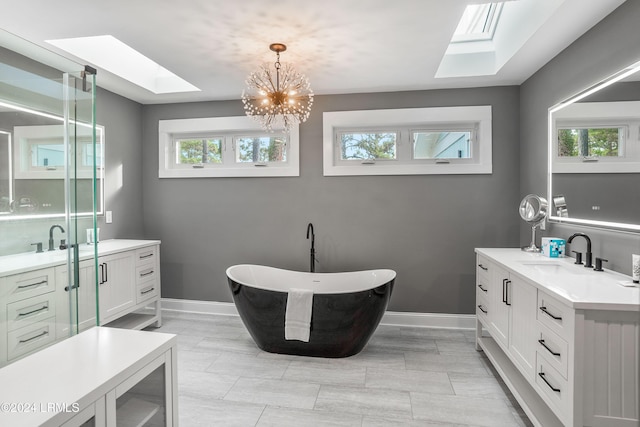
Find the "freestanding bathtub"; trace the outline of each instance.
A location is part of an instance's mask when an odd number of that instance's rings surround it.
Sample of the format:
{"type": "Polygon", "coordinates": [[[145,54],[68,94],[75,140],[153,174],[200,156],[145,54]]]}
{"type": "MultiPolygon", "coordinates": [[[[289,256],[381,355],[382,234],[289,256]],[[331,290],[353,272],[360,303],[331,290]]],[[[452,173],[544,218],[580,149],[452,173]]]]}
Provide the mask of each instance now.
{"type": "Polygon", "coordinates": [[[229,267],[226,272],[236,307],[243,322],[259,348],[267,352],[308,356],[335,358],[351,356],[362,350],[377,327],[386,309],[392,291],[396,273],[386,269],[338,273],[310,273],[285,270],[271,267],[245,264],[229,267]],[[310,289],[314,292],[309,342],[285,340],[285,315],[288,293],[291,288],[310,289]]]}

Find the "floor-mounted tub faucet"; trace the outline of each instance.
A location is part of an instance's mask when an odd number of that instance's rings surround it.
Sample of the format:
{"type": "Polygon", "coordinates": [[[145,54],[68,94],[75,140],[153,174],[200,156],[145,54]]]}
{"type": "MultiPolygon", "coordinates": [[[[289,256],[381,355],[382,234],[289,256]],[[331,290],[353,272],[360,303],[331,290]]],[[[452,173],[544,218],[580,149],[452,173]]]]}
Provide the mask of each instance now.
{"type": "Polygon", "coordinates": [[[313,225],[312,223],[308,223],[307,229],[306,238],[309,239],[311,233],[311,238],[310,259],[310,272],[315,272],[315,235],[313,225]]]}
{"type": "Polygon", "coordinates": [[[59,225],[54,225],[50,227],[49,234],[49,244],[48,251],[53,251],[54,249],[53,231],[54,231],[55,228],[59,228],[63,234],[65,231],[63,227],[59,225]]]}
{"type": "Polygon", "coordinates": [[[583,237],[586,239],[587,245],[587,251],[585,255],[585,267],[591,268],[593,267],[592,263],[591,240],[586,234],[582,233],[575,233],[569,237],[567,241],[570,244],[575,237],[583,237]]]}

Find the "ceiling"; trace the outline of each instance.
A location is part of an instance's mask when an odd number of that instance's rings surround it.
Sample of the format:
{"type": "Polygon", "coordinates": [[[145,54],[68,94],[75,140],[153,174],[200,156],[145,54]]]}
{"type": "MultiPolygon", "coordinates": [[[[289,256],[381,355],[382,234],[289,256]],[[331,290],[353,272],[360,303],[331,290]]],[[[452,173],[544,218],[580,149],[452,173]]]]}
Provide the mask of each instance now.
{"type": "MultiPolygon", "coordinates": [[[[514,0],[550,4],[552,12],[496,74],[491,75],[441,78],[435,76],[459,20],[466,5],[484,1],[464,0],[332,0],[312,1],[288,0],[117,0],[102,1],[70,0],[55,2],[50,0],[22,0],[2,9],[0,28],[38,45],[84,64],[81,59],[74,58],[49,44],[44,40],[111,34],[202,90],[195,92],[156,95],[98,68],[98,86],[144,104],[214,100],[239,99],[247,75],[263,62],[274,62],[275,58],[268,46],[274,42],[285,43],[289,48],[281,56],[281,62],[289,62],[308,77],[316,94],[375,92],[520,84],[590,28],[621,4],[625,0],[514,0]]],[[[38,52],[30,52],[30,57],[48,63],[38,52]]]]}

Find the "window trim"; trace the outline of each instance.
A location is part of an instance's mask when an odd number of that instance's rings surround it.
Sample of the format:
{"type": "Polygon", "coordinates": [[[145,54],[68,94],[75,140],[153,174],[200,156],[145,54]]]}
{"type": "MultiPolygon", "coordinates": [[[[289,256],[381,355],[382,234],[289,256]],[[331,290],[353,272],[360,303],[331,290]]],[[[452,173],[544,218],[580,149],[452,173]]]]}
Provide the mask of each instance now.
{"type": "MultiPolygon", "coordinates": [[[[247,116],[231,116],[227,117],[217,117],[159,120],[158,126],[159,138],[159,165],[158,174],[159,178],[188,178],[243,177],[276,177],[299,176],[299,125],[293,125],[288,135],[287,150],[287,161],[283,162],[250,163],[235,163],[235,157],[233,163],[208,164],[201,168],[171,167],[170,163],[174,155],[173,145],[175,138],[183,135],[190,136],[197,134],[201,136],[222,136],[233,139],[237,135],[260,132],[265,135],[273,134],[261,128],[258,122],[247,116]]],[[[233,150],[232,144],[228,144],[223,150],[233,150]]],[[[274,129],[275,134],[283,129],[274,129]]]]}
{"type": "Polygon", "coordinates": [[[479,106],[439,107],[376,110],[337,111],[323,113],[323,176],[395,175],[465,174],[492,174],[492,106],[479,106]],[[476,124],[478,148],[476,153],[472,147],[472,159],[447,159],[443,162],[436,159],[418,159],[400,162],[396,161],[383,161],[372,163],[345,164],[337,161],[337,133],[349,128],[366,131],[376,129],[407,128],[411,131],[440,127],[444,124],[467,126],[471,123],[476,124]]]}
{"type": "MultiPolygon", "coordinates": [[[[64,145],[64,124],[57,125],[38,125],[14,126],[13,130],[14,152],[14,179],[64,179],[66,172],[66,165],[40,166],[32,166],[31,147],[37,144],[38,140],[44,139],[64,145]]],[[[84,179],[93,179],[93,165],[84,165],[84,159],[86,155],[86,146],[93,143],[93,135],[90,127],[80,125],[76,127],[80,134],[70,136],[70,138],[81,138],[79,150],[77,146],[72,153],[79,165],[73,178],[84,179]]],[[[97,166],[98,178],[104,178],[105,127],[97,124],[95,128],[96,136],[96,144],[100,151],[97,157],[101,159],[103,164],[97,166]]],[[[63,151],[63,158],[67,153],[63,151]]]]}

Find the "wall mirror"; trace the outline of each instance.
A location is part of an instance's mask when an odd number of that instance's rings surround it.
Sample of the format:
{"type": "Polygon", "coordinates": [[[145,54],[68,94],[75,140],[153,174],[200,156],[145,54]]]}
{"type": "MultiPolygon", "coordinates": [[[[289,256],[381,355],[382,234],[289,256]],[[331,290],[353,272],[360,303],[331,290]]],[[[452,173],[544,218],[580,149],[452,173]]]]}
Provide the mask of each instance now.
{"type": "Polygon", "coordinates": [[[627,67],[573,97],[549,108],[548,129],[549,133],[548,162],[549,167],[548,180],[549,219],[554,222],[571,223],[613,229],[640,232],[640,61],[627,67]]]}
{"type": "MultiPolygon", "coordinates": [[[[74,205],[79,215],[91,216],[93,208],[93,166],[94,149],[91,125],[76,121],[67,127],[68,138],[71,142],[67,159],[67,154],[64,143],[64,127],[59,118],[43,116],[24,108],[15,110],[0,100],[5,106],[0,113],[0,221],[31,218],[59,217],[65,215],[65,183],[68,178],[74,205]],[[70,168],[66,168],[67,161],[70,168]]],[[[104,128],[96,125],[96,204],[98,215],[103,213],[103,164],[104,128]]]]}
{"type": "MultiPolygon", "coordinates": [[[[103,126],[96,126],[94,143],[94,89],[78,64],[59,64],[76,71],[64,72],[33,61],[0,46],[0,221],[23,219],[64,217],[67,211],[77,216],[92,216],[95,204],[97,213],[102,214],[104,207],[104,179],[103,156],[105,138],[103,126]],[[94,157],[96,166],[94,182],[94,157]]],[[[23,46],[11,36],[0,30],[0,45],[6,42],[10,45],[23,46]]]]}

